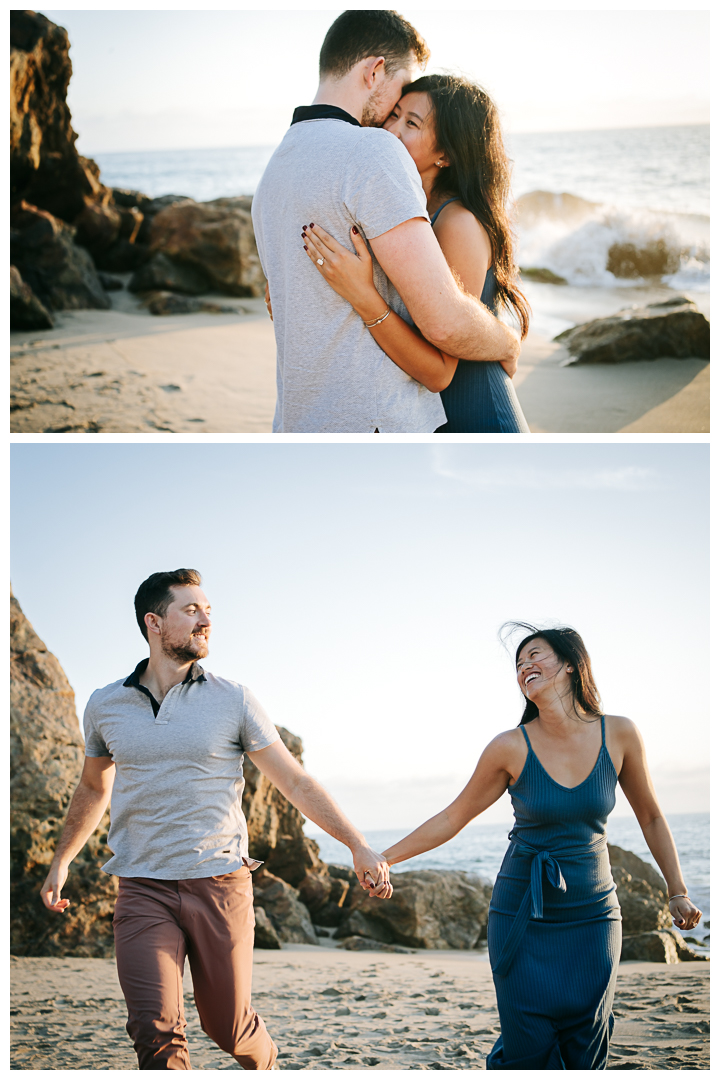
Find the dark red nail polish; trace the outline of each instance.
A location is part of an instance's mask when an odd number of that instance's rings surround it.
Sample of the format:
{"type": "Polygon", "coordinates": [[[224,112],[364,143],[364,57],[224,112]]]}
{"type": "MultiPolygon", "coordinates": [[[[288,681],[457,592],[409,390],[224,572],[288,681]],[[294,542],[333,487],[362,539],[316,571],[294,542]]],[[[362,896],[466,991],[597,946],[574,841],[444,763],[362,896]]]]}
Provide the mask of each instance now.
{"type": "Polygon", "coordinates": [[[314,228],[314,223],[310,223],[310,226],[309,226],[311,229],[314,228]]]}
{"type": "Polygon", "coordinates": [[[307,253],[308,249],[307,245],[303,245],[304,247],[304,249],[307,253]]]}
{"type": "Polygon", "coordinates": [[[352,231],[354,234],[358,234],[359,232],[359,231],[356,226],[354,226],[352,227],[352,231]]]}

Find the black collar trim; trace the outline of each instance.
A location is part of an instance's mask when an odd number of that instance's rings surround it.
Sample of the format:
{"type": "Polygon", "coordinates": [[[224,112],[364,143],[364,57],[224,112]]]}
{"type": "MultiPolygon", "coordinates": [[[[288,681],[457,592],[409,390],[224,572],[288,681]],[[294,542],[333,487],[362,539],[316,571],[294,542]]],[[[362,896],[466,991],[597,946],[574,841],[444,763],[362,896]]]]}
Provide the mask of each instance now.
{"type": "MultiPolygon", "coordinates": [[[[147,690],[139,681],[140,677],[146,669],[149,662],[149,657],[139,663],[131,674],[123,684],[126,687],[135,687],[142,690],[147,690]]],[[[186,676],[183,681],[182,685],[198,681],[198,682],[207,681],[204,670],[197,662],[193,662],[190,667],[186,676]]]]}
{"type": "Polygon", "coordinates": [[[291,126],[298,123],[310,120],[327,119],[335,119],[344,121],[356,126],[361,126],[360,122],[344,110],[336,106],[321,104],[297,107],[294,111],[291,126]]]}

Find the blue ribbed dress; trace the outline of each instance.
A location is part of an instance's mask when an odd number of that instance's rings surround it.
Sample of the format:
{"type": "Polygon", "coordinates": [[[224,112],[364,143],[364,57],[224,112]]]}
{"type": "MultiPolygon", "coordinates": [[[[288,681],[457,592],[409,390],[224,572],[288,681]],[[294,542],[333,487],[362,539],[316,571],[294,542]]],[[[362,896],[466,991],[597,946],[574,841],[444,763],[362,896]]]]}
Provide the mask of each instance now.
{"type": "Polygon", "coordinates": [[[521,727],[528,747],[525,765],[515,784],[509,787],[515,818],[509,846],[493,889],[488,922],[488,944],[502,1032],[487,1060],[487,1069],[547,1070],[552,1069],[605,1069],[613,1025],[612,1004],[621,949],[621,915],[609,861],[605,824],[614,805],[617,775],[605,743],[605,717],[601,717],[602,745],[592,773],[580,784],[570,789],[552,780],[535,755],[526,729],[521,727]]]}
{"type": "MultiPolygon", "coordinates": [[[[528,433],[529,429],[518,400],[512,381],[498,361],[468,361],[460,359],[455,374],[449,386],[440,393],[447,420],[444,425],[436,429],[436,433],[473,433],[486,432],[509,433],[528,433]]],[[[487,272],[480,301],[497,315],[497,284],[492,266],[487,272]]],[[[430,220],[433,226],[441,211],[449,202],[456,201],[456,197],[445,201],[430,220]]]]}

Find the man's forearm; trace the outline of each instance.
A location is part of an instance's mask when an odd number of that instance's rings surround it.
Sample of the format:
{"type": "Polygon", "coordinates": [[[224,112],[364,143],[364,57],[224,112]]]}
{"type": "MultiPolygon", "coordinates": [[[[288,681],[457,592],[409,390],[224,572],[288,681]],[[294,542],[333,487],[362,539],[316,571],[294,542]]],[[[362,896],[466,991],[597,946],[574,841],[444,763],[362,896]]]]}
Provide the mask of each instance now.
{"type": "Polygon", "coordinates": [[[110,792],[98,791],[81,783],[76,790],[71,801],[64,827],[53,858],[53,864],[67,867],[79,852],[93,833],[102,819],[110,799],[110,792]]]}
{"type": "Polygon", "coordinates": [[[509,362],[517,361],[520,351],[520,342],[516,333],[498,319],[483,305],[474,298],[466,294],[457,296],[452,311],[448,311],[446,319],[441,319],[425,328],[418,324],[425,337],[444,352],[467,360],[509,362]]]}
{"type": "Polygon", "coordinates": [[[329,834],[352,850],[367,843],[364,836],[348,819],[326,790],[308,774],[304,773],[297,776],[291,792],[287,793],[287,797],[300,812],[329,834]]]}

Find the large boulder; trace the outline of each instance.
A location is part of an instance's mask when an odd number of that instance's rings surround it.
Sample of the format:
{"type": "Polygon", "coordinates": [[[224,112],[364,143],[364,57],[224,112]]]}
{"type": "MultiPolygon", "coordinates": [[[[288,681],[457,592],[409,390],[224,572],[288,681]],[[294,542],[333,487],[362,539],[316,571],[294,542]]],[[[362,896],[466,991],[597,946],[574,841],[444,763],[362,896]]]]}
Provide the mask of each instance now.
{"type": "Polygon", "coordinates": [[[650,360],[662,357],[693,358],[710,358],[710,323],[692,301],[682,296],[676,296],[664,302],[621,310],[614,316],[594,320],[568,329],[556,336],[554,340],[563,344],[571,356],[565,363],[613,363],[640,360],[650,360]]]}
{"type": "MultiPolygon", "coordinates": [[[[318,945],[318,939],[313,928],[309,912],[300,899],[297,890],[278,877],[261,868],[253,874],[254,905],[256,910],[256,927],[258,918],[257,910],[261,908],[274,930],[280,942],[289,942],[318,945]]],[[[256,934],[256,944],[260,947],[267,947],[260,936],[256,934]]],[[[264,926],[265,918],[261,917],[260,926],[264,926]]]]}
{"type": "Polygon", "coordinates": [[[630,935],[622,938],[622,947],[621,960],[666,963],[677,963],[683,961],[708,961],[709,957],[697,953],[688,946],[680,934],[675,929],[665,929],[630,935]]]}
{"type": "Polygon", "coordinates": [[[394,874],[392,880],[394,892],[390,900],[379,901],[360,889],[354,892],[352,905],[340,924],[336,937],[364,937],[388,944],[400,944],[408,947],[434,949],[472,949],[480,946],[487,935],[487,919],[492,886],[477,874],[460,871],[422,870],[394,874]]]}
{"type": "Polygon", "coordinates": [[[671,928],[673,924],[667,901],[667,892],[664,880],[652,866],[633,853],[609,843],[608,848],[613,878],[617,887],[617,893],[623,919],[623,937],[671,928]]]}
{"type": "Polygon", "coordinates": [[[10,10],[10,58],[11,80],[10,107],[10,177],[11,203],[23,200],[46,210],[70,224],[83,210],[87,201],[107,201],[110,193],[99,181],[99,173],[96,164],[80,156],[75,147],[77,137],[72,127],[66,96],[72,72],[67,32],[42,15],[31,11],[10,10]]]}
{"type": "Polygon", "coordinates": [[[24,330],[33,330],[50,329],[54,325],[52,317],[47,309],[36,296],[28,284],[24,282],[20,273],[15,266],[10,266],[10,323],[11,329],[24,330]]]}
{"type": "Polygon", "coordinates": [[[163,252],[157,252],[136,270],[128,285],[129,290],[133,292],[168,291],[194,296],[210,291],[210,280],[203,270],[191,265],[176,263],[163,252]]]}
{"type": "Polygon", "coordinates": [[[38,892],[46,877],[70,800],[82,771],[84,748],[75,708],[74,693],[56,657],[49,652],[24,615],[16,599],[11,595],[10,649],[11,855],[10,905],[11,909],[11,950],[14,955],[97,957],[113,955],[112,916],[118,880],[99,869],[109,856],[107,846],[108,814],[74,861],[63,893],[72,903],[61,917],[45,910],[38,892]]]}
{"type": "Polygon", "coordinates": [[[11,211],[11,259],[26,282],[44,305],[53,310],[89,308],[108,309],[111,305],[98,277],[94,264],[88,252],[74,243],[75,230],[46,211],[22,201],[11,211]]]}
{"type": "Polygon", "coordinates": [[[161,252],[175,264],[191,267],[205,275],[212,288],[235,296],[259,296],[264,294],[265,282],[256,245],[250,211],[251,199],[247,197],[217,199],[203,203],[189,201],[177,202],[154,215],[150,229],[149,239],[152,253],[161,252]]]}

